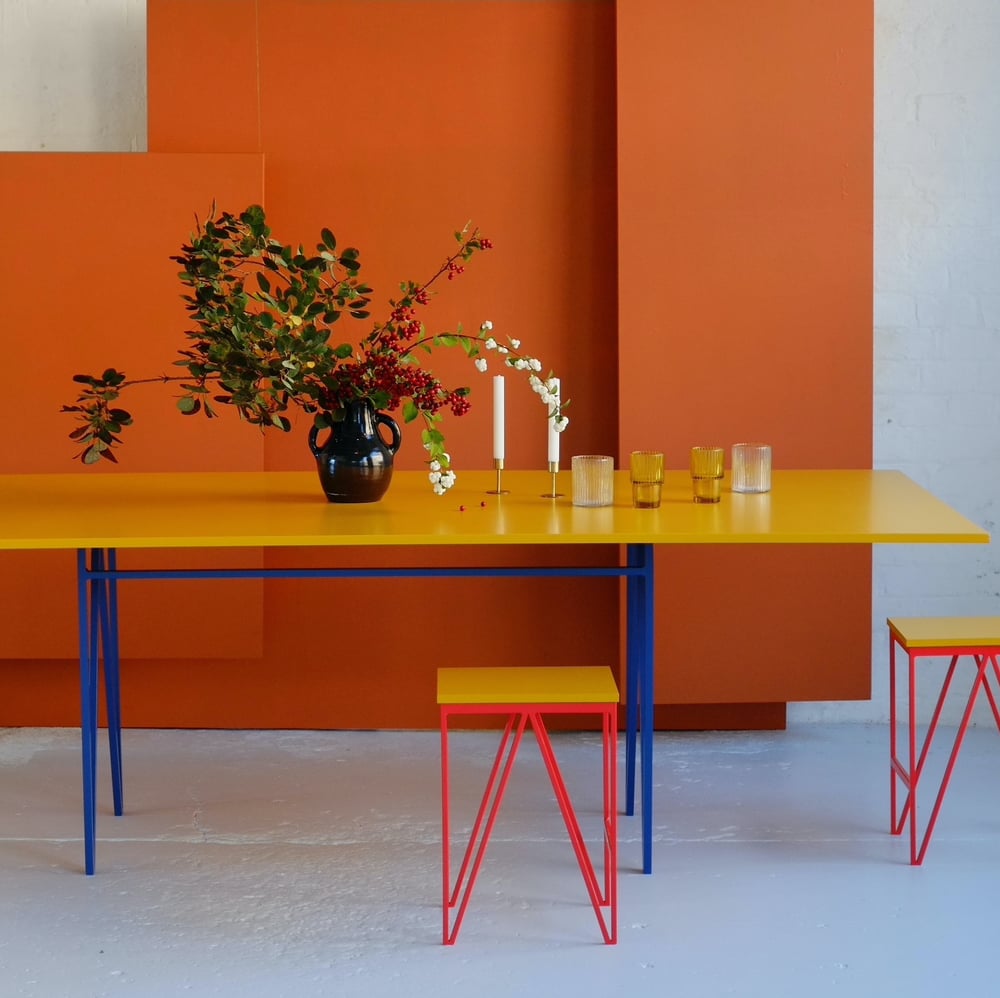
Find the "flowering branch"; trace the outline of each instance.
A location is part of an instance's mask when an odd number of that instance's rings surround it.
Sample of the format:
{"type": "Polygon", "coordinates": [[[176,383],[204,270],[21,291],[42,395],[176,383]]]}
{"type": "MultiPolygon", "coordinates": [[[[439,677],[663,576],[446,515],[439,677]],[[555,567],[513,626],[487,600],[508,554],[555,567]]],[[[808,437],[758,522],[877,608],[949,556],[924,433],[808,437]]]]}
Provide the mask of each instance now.
{"type": "Polygon", "coordinates": [[[357,345],[330,342],[334,326],[341,318],[368,321],[372,289],[360,279],[360,252],[352,247],[339,250],[333,233],[324,227],[314,254],[273,240],[262,208],[253,204],[238,216],[213,211],[173,259],[183,267],[178,277],[188,290],[183,297],[195,327],[184,334],[188,342],[174,363],[184,374],[130,379],[114,367],[99,375],[77,374],[73,380],[82,386],[73,404],[62,406],[79,424],[68,436],[82,448],[77,456],[87,465],[115,458],[122,430],[133,423],[132,413],[118,405],[122,391],[140,384],[177,383],[182,391],[175,403],[182,415],[218,416],[216,405],[233,406],[245,421],[262,429],[291,430],[292,423],[285,414],[292,405],[313,416],[314,425],[322,429],[341,419],[347,403],[366,398],[379,410],[402,409],[405,422],[423,419],[422,437],[435,491],[444,492],[455,480],[439,423],[444,408],[461,417],[470,409],[468,386],[448,389],[420,364],[420,353],[460,345],[481,371],[486,369],[485,351],[497,351],[508,367],[529,372],[529,380],[562,430],[567,422],[550,380],[539,379],[540,361],[521,352],[517,339],[501,347],[491,335],[492,323],[483,323],[475,336],[462,331],[428,334],[417,312],[431,301],[433,285],[443,276],[453,281],[475,254],[493,247],[471,224],[454,234],[458,246],[424,283],[403,282],[399,300],[390,299],[388,319],[376,323],[357,345]]]}

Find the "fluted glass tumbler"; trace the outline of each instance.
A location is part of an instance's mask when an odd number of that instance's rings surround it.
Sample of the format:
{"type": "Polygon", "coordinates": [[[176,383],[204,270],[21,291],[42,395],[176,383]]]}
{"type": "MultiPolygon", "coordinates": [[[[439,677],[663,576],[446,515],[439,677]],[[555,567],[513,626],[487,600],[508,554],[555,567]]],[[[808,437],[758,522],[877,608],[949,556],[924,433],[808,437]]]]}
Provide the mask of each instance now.
{"type": "Polygon", "coordinates": [[[576,506],[595,507],[614,505],[614,460],[612,456],[598,455],[574,455],[571,463],[572,485],[572,504],[576,506]]]}
{"type": "Polygon", "coordinates": [[[694,501],[698,503],[712,503],[719,502],[721,497],[721,486],[724,470],[724,448],[715,446],[696,446],[691,449],[690,466],[694,501]]]}
{"type": "Polygon", "coordinates": [[[771,487],[771,474],[772,454],[770,445],[752,442],[734,444],[732,448],[732,469],[731,486],[734,493],[759,493],[768,492],[771,487]]]}
{"type": "Polygon", "coordinates": [[[638,450],[630,454],[630,474],[632,489],[633,507],[638,508],[656,508],[660,507],[664,468],[664,457],[662,452],[638,450]]]}

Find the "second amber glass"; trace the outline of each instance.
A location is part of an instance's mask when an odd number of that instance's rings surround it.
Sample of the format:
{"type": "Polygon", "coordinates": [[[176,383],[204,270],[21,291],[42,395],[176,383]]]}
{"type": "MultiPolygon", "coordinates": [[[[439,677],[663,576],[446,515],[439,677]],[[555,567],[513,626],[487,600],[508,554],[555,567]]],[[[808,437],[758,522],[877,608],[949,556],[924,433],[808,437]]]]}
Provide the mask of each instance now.
{"type": "Polygon", "coordinates": [[[690,465],[694,502],[711,503],[721,501],[721,484],[724,471],[724,448],[712,446],[694,446],[691,451],[690,465]]]}
{"type": "Polygon", "coordinates": [[[664,457],[662,452],[638,450],[630,454],[630,474],[632,486],[633,505],[637,508],[656,508],[660,507],[664,468],[664,457]]]}

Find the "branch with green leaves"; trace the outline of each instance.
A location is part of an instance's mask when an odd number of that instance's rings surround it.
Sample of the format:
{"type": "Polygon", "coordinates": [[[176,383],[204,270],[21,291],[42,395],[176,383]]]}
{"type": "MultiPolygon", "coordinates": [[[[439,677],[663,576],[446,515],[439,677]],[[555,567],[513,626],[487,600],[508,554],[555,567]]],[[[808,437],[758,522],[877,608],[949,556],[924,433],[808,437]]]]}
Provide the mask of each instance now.
{"type": "MultiPolygon", "coordinates": [[[[454,233],[457,247],[424,283],[402,282],[400,298],[389,300],[389,315],[354,343],[332,341],[333,328],[344,318],[356,322],[369,322],[372,288],[360,279],[360,251],[353,247],[340,249],[332,231],[322,228],[314,253],[273,239],[262,207],[253,204],[238,215],[213,209],[176,256],[185,306],[192,324],[173,364],[184,373],[130,379],[114,366],[99,374],[77,374],[73,380],[81,386],[74,403],[61,407],[79,423],[69,436],[81,449],[77,456],[86,464],[115,460],[123,429],[133,423],[132,413],[120,404],[120,394],[138,384],[170,384],[180,389],[175,404],[182,415],[218,416],[218,406],[234,407],[243,420],[262,429],[291,430],[292,423],[286,414],[293,406],[311,415],[317,427],[328,426],[339,418],[347,402],[367,398],[380,411],[402,408],[404,421],[424,420],[422,436],[430,464],[447,473],[451,465],[439,423],[444,409],[460,416],[469,410],[469,387],[446,388],[419,360],[439,348],[461,348],[484,371],[483,351],[497,349],[506,354],[505,363],[534,373],[541,364],[521,353],[515,339],[498,348],[486,322],[474,336],[461,331],[428,334],[418,312],[431,301],[437,281],[457,279],[471,257],[493,245],[470,225],[454,233]]],[[[560,401],[554,402],[556,417],[562,418],[560,401]]]]}

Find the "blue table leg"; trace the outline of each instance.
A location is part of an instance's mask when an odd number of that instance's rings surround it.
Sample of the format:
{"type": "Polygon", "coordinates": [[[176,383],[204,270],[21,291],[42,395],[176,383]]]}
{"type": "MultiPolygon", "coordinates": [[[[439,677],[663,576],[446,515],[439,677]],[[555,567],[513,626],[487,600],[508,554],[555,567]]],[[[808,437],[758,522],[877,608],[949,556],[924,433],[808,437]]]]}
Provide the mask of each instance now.
{"type": "Polygon", "coordinates": [[[641,779],[640,784],[642,836],[643,873],[652,873],[653,797],[652,762],[653,758],[654,648],[655,619],[653,595],[654,555],[652,544],[630,544],[628,548],[627,562],[630,569],[639,569],[627,576],[626,599],[627,636],[626,641],[626,814],[634,814],[635,804],[636,737],[638,728],[641,779]]]}
{"type": "Polygon", "coordinates": [[[655,657],[654,652],[655,617],[654,594],[654,551],[652,545],[646,544],[641,546],[641,563],[644,570],[641,579],[638,616],[641,621],[640,638],[642,644],[639,701],[641,752],[643,873],[652,874],[653,810],[653,739],[655,657]]]}
{"type": "Polygon", "coordinates": [[[78,553],[78,621],[80,653],[81,720],[85,868],[86,875],[93,875],[95,868],[96,778],[97,693],[97,635],[96,618],[98,607],[97,592],[87,570],[87,553],[81,549],[78,553]]]}
{"type": "MultiPolygon", "coordinates": [[[[121,736],[121,710],[117,580],[113,575],[109,579],[103,580],[105,597],[102,602],[101,627],[101,642],[103,653],[103,661],[114,813],[117,817],[123,815],[123,790],[121,736]]],[[[113,574],[117,568],[117,552],[110,548],[107,552],[107,570],[113,574]]]]}
{"type": "MultiPolygon", "coordinates": [[[[638,725],[639,679],[642,668],[639,612],[640,608],[639,593],[640,585],[638,577],[628,574],[626,585],[626,715],[625,764],[626,789],[625,812],[628,816],[635,814],[636,737],[638,725]]],[[[627,564],[631,569],[639,566],[640,552],[635,545],[629,545],[627,551],[627,564]]]]}

